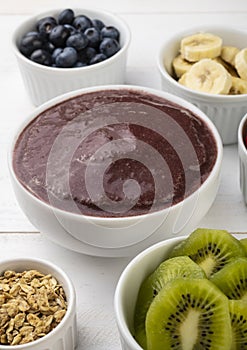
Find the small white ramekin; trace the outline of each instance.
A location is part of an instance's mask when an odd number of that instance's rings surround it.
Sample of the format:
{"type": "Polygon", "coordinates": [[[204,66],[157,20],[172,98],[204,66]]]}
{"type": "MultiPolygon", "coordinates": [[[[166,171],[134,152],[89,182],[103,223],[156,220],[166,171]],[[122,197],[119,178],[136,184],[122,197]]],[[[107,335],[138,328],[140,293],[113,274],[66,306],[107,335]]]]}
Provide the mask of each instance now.
{"type": "Polygon", "coordinates": [[[7,270],[11,270],[19,272],[34,269],[46,274],[52,274],[62,286],[65,292],[68,304],[68,307],[65,315],[59,325],[46,335],[39,339],[29,343],[21,345],[0,345],[0,350],[59,350],[73,350],[77,344],[77,332],[76,309],[76,297],[74,287],[70,279],[64,271],[53,263],[46,260],[34,258],[18,258],[14,259],[0,261],[0,275],[7,270]]]}
{"type": "Polygon", "coordinates": [[[139,289],[143,280],[155,270],[160,263],[166,259],[171,249],[186,237],[182,236],[163,241],[156,244],[143,251],[132,260],[123,271],[118,281],[114,297],[114,304],[115,316],[119,332],[122,350],[143,350],[133,337],[134,331],[134,326],[133,324],[135,307],[139,289]]]}
{"type": "Polygon", "coordinates": [[[237,134],[239,123],[242,117],[247,111],[247,94],[241,95],[215,95],[196,91],[186,87],[177,82],[172,75],[172,60],[178,55],[181,39],[187,36],[200,32],[209,32],[220,36],[223,40],[223,45],[239,47],[239,49],[247,47],[247,31],[235,29],[228,26],[206,25],[202,25],[196,27],[190,28],[180,32],[169,38],[164,41],[159,51],[157,63],[161,78],[162,89],[183,98],[192,103],[202,110],[213,122],[216,126],[222,138],[223,144],[230,144],[237,143],[237,134]]]}
{"type": "Polygon", "coordinates": [[[247,150],[244,142],[244,138],[247,134],[247,114],[245,114],[241,121],[239,125],[238,132],[238,145],[239,165],[239,178],[240,186],[243,196],[246,206],[247,204],[247,150]]]}
{"type": "Polygon", "coordinates": [[[34,29],[38,20],[46,16],[52,16],[56,17],[63,9],[50,10],[50,11],[33,16],[17,27],[13,34],[12,42],[13,48],[23,80],[24,84],[33,104],[37,106],[52,98],[64,93],[81,88],[109,84],[123,84],[125,81],[125,74],[127,58],[127,53],[130,42],[130,31],[127,25],[119,16],[102,10],[77,8],[74,9],[75,15],[84,14],[91,18],[96,18],[101,20],[107,25],[115,26],[120,31],[120,43],[121,49],[113,56],[102,62],[89,66],[77,68],[57,68],[45,66],[34,62],[24,56],[19,49],[19,44],[22,37],[25,33],[34,29]]]}

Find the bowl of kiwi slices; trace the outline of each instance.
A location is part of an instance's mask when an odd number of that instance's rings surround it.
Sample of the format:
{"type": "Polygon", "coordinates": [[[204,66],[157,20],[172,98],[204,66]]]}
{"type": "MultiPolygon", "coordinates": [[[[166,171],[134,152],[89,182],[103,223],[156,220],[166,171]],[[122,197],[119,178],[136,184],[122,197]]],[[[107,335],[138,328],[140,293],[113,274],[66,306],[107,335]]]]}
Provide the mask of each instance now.
{"type": "Polygon", "coordinates": [[[238,126],[242,117],[246,113],[247,91],[247,35],[246,31],[239,29],[221,25],[201,25],[191,27],[175,33],[173,36],[165,38],[160,47],[157,60],[157,64],[161,79],[161,83],[162,89],[185,99],[200,108],[213,122],[216,126],[222,138],[223,144],[230,144],[237,143],[237,134],[238,126]]]}
{"type": "Polygon", "coordinates": [[[239,240],[227,231],[204,228],[198,228],[188,236],[173,238],[156,244],[143,251],[130,262],[121,274],[115,291],[114,304],[115,314],[123,350],[190,350],[194,349],[207,350],[221,350],[246,349],[247,335],[247,239],[239,240]]]}

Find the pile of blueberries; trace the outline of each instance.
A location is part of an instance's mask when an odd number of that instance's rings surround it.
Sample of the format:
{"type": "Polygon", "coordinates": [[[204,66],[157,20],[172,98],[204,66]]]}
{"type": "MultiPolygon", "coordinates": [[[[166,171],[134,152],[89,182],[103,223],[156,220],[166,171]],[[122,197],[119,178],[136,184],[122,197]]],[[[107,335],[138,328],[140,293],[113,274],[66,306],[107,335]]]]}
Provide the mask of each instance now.
{"type": "Polygon", "coordinates": [[[53,67],[67,68],[74,67],[82,67],[94,64],[103,61],[117,53],[120,49],[119,37],[120,35],[119,30],[113,26],[106,26],[100,19],[91,19],[84,14],[75,16],[74,11],[70,9],[66,9],[59,13],[57,20],[51,16],[45,17],[39,20],[36,25],[36,31],[32,31],[27,33],[22,37],[19,48],[22,54],[33,61],[40,64],[53,67]]]}

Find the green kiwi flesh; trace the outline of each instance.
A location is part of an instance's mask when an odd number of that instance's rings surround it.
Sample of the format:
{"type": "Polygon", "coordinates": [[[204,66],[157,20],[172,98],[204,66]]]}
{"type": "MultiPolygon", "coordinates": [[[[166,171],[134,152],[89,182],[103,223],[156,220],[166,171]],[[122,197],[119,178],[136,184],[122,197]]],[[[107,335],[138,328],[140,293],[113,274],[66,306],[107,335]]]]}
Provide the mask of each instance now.
{"type": "Polygon", "coordinates": [[[240,242],[243,247],[245,250],[246,256],[247,254],[247,238],[243,238],[245,239],[241,239],[240,242]]]}
{"type": "Polygon", "coordinates": [[[238,257],[242,257],[246,256],[245,250],[241,243],[227,231],[223,230],[205,229],[199,228],[190,234],[190,236],[183,241],[174,248],[171,252],[170,257],[181,256],[187,255],[200,266],[202,267],[208,277],[209,277],[224,267],[224,266],[238,257]]]}
{"type": "Polygon", "coordinates": [[[154,298],[165,285],[172,280],[178,278],[187,278],[196,279],[207,278],[203,270],[187,256],[182,256],[173,258],[172,258],[161,263],[155,271],[144,280],[139,290],[135,310],[134,320],[135,338],[142,348],[146,350],[146,335],[145,324],[146,314],[149,307],[154,298]]]}
{"type": "Polygon", "coordinates": [[[243,300],[247,303],[247,258],[238,258],[224,267],[224,268],[215,274],[211,277],[211,281],[230,299],[237,300],[243,300]]]}
{"type": "Polygon", "coordinates": [[[212,283],[206,279],[195,280],[183,279],[175,279],[166,285],[155,298],[149,307],[146,318],[147,350],[231,350],[232,337],[228,298],[212,283]]]}
{"type": "Polygon", "coordinates": [[[244,302],[240,300],[230,300],[229,303],[229,308],[232,330],[232,345],[231,350],[246,350],[247,348],[247,307],[246,302],[244,302]]]}

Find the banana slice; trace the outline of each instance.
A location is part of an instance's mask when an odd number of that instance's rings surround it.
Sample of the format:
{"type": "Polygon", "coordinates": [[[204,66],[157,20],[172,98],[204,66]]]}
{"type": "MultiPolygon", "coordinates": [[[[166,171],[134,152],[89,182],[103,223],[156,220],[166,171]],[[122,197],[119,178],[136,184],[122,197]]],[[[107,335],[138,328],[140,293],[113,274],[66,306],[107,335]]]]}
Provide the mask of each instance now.
{"type": "Polygon", "coordinates": [[[241,79],[247,80],[247,48],[244,49],[242,49],[235,57],[235,66],[238,73],[241,79]]]}
{"type": "Polygon", "coordinates": [[[178,81],[179,83],[185,86],[187,86],[186,83],[186,79],[188,72],[186,73],[184,73],[180,78],[178,81]]]}
{"type": "Polygon", "coordinates": [[[234,77],[232,77],[232,87],[230,89],[229,94],[234,95],[243,94],[247,94],[247,81],[240,78],[234,77]]]}
{"type": "Polygon", "coordinates": [[[180,78],[179,82],[187,87],[198,91],[203,92],[214,94],[228,94],[230,90],[232,83],[232,77],[222,65],[211,59],[203,59],[191,66],[191,69],[180,78]]]}
{"type": "Polygon", "coordinates": [[[216,57],[214,60],[219,63],[223,65],[230,74],[235,77],[239,77],[239,76],[236,70],[233,66],[229,64],[220,57],[216,57]]]}
{"type": "Polygon", "coordinates": [[[235,66],[235,57],[240,50],[236,47],[230,46],[223,46],[221,52],[221,58],[226,62],[233,66],[235,66]]]}
{"type": "Polygon", "coordinates": [[[179,56],[175,57],[172,63],[175,73],[177,78],[179,78],[190,69],[193,64],[183,59],[181,55],[177,55],[179,56]]]}
{"type": "Polygon", "coordinates": [[[200,60],[204,58],[214,58],[220,55],[222,46],[222,39],[214,34],[208,33],[200,33],[186,37],[181,40],[181,45],[180,49],[182,57],[190,62],[195,62],[200,60]]]}

